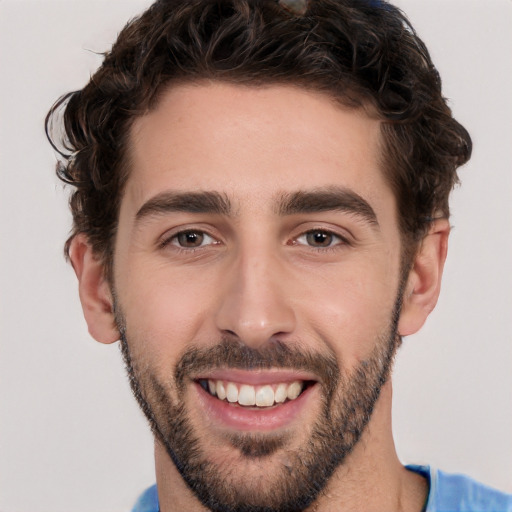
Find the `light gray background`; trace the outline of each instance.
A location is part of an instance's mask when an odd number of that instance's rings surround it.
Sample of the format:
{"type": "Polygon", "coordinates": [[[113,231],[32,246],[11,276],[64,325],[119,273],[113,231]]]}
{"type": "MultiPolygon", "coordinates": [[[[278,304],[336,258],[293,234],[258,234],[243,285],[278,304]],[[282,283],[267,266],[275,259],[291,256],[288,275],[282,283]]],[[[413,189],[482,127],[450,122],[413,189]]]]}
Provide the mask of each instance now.
{"type": "MultiPolygon", "coordinates": [[[[143,418],[129,392],[117,347],[97,344],[88,336],[79,305],[75,276],[62,258],[62,246],[70,225],[65,191],[53,174],[54,156],[43,135],[43,119],[49,107],[60,94],[83,86],[102,58],[94,53],[107,49],[124,23],[150,3],[144,0],[0,1],[0,481],[0,511],[5,512],[127,512],[140,491],[154,481],[152,441],[143,418]]],[[[512,492],[512,63],[512,2],[508,0],[399,0],[431,50],[444,82],[444,89],[457,118],[467,126],[474,139],[474,158],[461,172],[463,186],[453,194],[453,230],[442,295],[437,308],[420,334],[406,339],[396,366],[394,424],[398,453],[404,462],[429,463],[450,471],[463,471],[492,485],[512,492]]]]}

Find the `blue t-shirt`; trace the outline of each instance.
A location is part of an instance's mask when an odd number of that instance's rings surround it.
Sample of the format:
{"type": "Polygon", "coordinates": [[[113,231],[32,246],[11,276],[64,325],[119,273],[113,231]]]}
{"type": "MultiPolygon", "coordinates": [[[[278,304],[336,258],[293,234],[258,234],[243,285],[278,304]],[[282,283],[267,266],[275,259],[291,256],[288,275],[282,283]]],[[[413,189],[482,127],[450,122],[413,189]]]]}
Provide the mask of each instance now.
{"type": "Polygon", "coordinates": [[[131,512],[159,512],[159,507],[157,489],[156,485],[153,485],[145,491],[139,498],[131,512]]]}
{"type": "MultiPolygon", "coordinates": [[[[428,480],[430,489],[427,503],[424,512],[512,512],[512,495],[501,492],[479,483],[469,477],[462,475],[449,474],[442,471],[433,469],[428,466],[418,466],[410,465],[407,469],[419,473],[428,480]]],[[[143,493],[138,500],[131,512],[159,512],[158,496],[156,486],[152,486],[143,493]]]]}
{"type": "Polygon", "coordinates": [[[512,512],[512,495],[501,492],[480,483],[464,475],[446,473],[440,470],[433,469],[428,466],[417,466],[411,465],[406,468],[415,471],[428,479],[430,489],[428,498],[424,512],[512,512]]]}

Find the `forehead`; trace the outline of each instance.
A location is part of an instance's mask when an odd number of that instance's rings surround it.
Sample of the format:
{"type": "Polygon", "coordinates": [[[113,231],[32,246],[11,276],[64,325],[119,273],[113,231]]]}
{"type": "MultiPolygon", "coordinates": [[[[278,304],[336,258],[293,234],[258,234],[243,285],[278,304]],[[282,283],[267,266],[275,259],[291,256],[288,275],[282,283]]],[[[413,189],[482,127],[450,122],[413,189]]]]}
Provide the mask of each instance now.
{"type": "Polygon", "coordinates": [[[236,207],[259,210],[271,207],[272,200],[279,194],[336,186],[352,189],[379,209],[379,202],[394,201],[380,167],[380,124],[360,110],[344,109],[327,95],[289,86],[248,87],[215,82],[175,86],[164,92],[155,109],[137,120],[132,127],[129,159],[130,173],[121,207],[136,210],[150,198],[167,191],[218,191],[228,196],[236,207]]]}

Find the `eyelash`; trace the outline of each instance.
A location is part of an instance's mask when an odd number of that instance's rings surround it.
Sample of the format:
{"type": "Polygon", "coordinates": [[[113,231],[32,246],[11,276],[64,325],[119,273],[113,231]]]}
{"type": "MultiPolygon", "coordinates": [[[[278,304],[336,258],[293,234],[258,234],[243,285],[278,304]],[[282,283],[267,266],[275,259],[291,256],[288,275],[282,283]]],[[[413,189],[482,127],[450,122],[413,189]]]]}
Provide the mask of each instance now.
{"type": "Polygon", "coordinates": [[[336,232],[323,228],[312,228],[314,229],[309,229],[293,239],[292,245],[303,245],[307,247],[316,251],[325,252],[337,250],[344,246],[351,245],[347,238],[343,236],[336,232]],[[301,238],[307,238],[307,236],[314,234],[320,234],[326,236],[332,237],[331,244],[324,247],[311,245],[307,243],[299,244],[298,240],[301,238]]]}
{"type": "Polygon", "coordinates": [[[163,249],[164,248],[170,245],[174,246],[175,250],[179,251],[183,251],[189,253],[199,250],[212,245],[216,245],[219,243],[214,236],[210,235],[207,231],[199,229],[184,229],[186,230],[179,231],[164,239],[159,243],[159,248],[163,249]],[[213,243],[209,243],[205,245],[201,245],[196,247],[185,247],[181,246],[177,243],[173,243],[176,239],[176,242],[181,235],[201,235],[208,238],[212,239],[213,243]]]}
{"type": "MultiPolygon", "coordinates": [[[[347,238],[333,231],[323,228],[313,228],[305,231],[294,237],[288,245],[301,246],[320,252],[325,252],[338,250],[345,246],[350,246],[351,244],[347,238]],[[329,245],[324,247],[311,245],[307,244],[307,236],[313,234],[320,234],[326,236],[332,237],[334,242],[329,245]],[[306,238],[306,243],[298,242],[302,238],[306,238]]],[[[171,244],[175,250],[188,253],[192,253],[220,243],[214,236],[210,235],[207,231],[199,229],[187,229],[175,233],[161,241],[158,248],[163,249],[171,244]],[[209,238],[214,242],[194,247],[186,247],[179,245],[178,238],[184,235],[198,235],[209,238]]]]}

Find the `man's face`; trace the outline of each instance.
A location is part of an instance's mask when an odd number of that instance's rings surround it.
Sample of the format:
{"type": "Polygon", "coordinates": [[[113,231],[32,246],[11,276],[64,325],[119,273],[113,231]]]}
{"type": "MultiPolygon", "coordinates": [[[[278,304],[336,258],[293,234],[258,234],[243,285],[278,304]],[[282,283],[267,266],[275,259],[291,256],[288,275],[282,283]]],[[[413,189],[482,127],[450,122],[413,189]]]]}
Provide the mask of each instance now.
{"type": "Polygon", "coordinates": [[[213,510],[249,510],[296,510],[308,505],[355,446],[370,417],[396,348],[396,325],[401,299],[400,241],[394,196],[385,181],[379,163],[379,123],[360,112],[342,109],[326,96],[285,86],[254,88],[215,83],[174,87],[164,94],[156,109],[136,121],[131,131],[130,174],[121,206],[114,262],[114,285],[117,319],[134,388],[160,442],[196,495],[213,510]]]}

